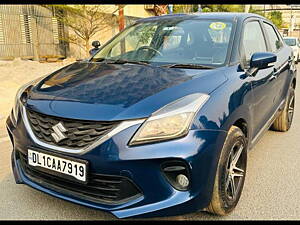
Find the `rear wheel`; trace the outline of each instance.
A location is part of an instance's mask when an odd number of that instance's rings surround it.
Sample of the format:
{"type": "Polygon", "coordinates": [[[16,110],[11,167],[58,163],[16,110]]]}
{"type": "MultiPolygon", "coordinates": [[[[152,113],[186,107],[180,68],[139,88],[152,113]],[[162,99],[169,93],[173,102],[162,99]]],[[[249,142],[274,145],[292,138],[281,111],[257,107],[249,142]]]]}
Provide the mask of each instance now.
{"type": "Polygon", "coordinates": [[[212,198],[207,210],[211,213],[219,215],[226,215],[230,213],[236,206],[238,202],[241,195],[245,179],[247,162],[247,143],[246,138],[244,134],[241,129],[235,126],[232,126],[229,131],[222,150],[221,153],[218,164],[213,191],[212,198]]]}
{"type": "Polygon", "coordinates": [[[285,106],[283,110],[273,123],[271,128],[272,130],[284,132],[289,130],[291,126],[293,119],[295,103],[295,90],[292,88],[290,88],[289,95],[287,100],[285,104],[285,106]]]}

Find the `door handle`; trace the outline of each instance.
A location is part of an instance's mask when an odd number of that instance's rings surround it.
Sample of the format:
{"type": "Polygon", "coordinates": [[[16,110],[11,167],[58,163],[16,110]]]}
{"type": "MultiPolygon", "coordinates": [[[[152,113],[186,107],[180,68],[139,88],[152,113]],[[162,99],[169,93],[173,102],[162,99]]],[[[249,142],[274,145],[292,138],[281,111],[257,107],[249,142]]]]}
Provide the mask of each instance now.
{"type": "Polygon", "coordinates": [[[280,69],[278,69],[274,68],[273,70],[273,74],[272,75],[277,77],[280,72],[280,69]]]}
{"type": "Polygon", "coordinates": [[[272,74],[272,76],[267,80],[271,81],[277,79],[278,73],[279,75],[280,70],[274,68],[272,74]]]}
{"type": "Polygon", "coordinates": [[[272,81],[278,78],[277,77],[277,76],[273,74],[272,75],[272,76],[267,80],[272,81]]]}

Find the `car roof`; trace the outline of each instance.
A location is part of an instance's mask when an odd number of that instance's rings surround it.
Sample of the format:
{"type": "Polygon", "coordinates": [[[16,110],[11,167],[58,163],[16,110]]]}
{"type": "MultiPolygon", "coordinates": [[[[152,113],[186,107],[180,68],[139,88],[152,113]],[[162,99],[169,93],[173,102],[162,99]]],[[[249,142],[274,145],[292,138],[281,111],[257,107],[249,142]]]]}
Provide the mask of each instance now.
{"type": "Polygon", "coordinates": [[[259,17],[259,18],[267,20],[267,19],[257,14],[251,13],[243,13],[223,12],[216,12],[208,13],[204,12],[206,13],[201,13],[181,14],[170,14],[145,18],[139,20],[136,22],[143,22],[160,20],[169,19],[195,19],[211,19],[230,20],[243,20],[250,17],[259,17]]]}
{"type": "Polygon", "coordinates": [[[283,39],[297,39],[297,37],[294,37],[287,36],[283,37],[283,39]]]}

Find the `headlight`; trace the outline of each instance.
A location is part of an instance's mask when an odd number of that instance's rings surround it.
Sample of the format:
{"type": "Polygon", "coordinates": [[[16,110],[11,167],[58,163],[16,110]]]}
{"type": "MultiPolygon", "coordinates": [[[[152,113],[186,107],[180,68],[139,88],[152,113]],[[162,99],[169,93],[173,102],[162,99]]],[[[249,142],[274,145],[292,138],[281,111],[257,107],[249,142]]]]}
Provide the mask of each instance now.
{"type": "Polygon", "coordinates": [[[186,96],[168,104],[152,114],[143,124],[138,130],[131,140],[129,145],[135,145],[145,143],[155,142],[165,140],[181,137],[187,134],[195,115],[206,101],[208,100],[209,96],[201,93],[197,93],[186,96]]]}
{"type": "Polygon", "coordinates": [[[31,85],[32,82],[31,82],[29,83],[28,83],[19,88],[15,97],[15,100],[13,108],[13,117],[15,118],[13,118],[15,122],[17,122],[18,114],[21,102],[20,104],[20,98],[22,94],[26,89],[27,88],[31,85]]]}
{"type": "Polygon", "coordinates": [[[17,122],[18,113],[19,109],[19,105],[20,103],[18,99],[19,99],[18,94],[15,96],[15,99],[13,108],[12,112],[13,116],[13,121],[16,122],[17,122]]]}
{"type": "Polygon", "coordinates": [[[13,115],[14,119],[13,117],[15,124],[17,121],[18,115],[21,103],[20,102],[20,98],[23,93],[29,86],[33,85],[38,82],[44,78],[50,74],[48,74],[45,76],[43,76],[36,79],[27,83],[19,88],[15,97],[15,100],[13,108],[13,115]]]}

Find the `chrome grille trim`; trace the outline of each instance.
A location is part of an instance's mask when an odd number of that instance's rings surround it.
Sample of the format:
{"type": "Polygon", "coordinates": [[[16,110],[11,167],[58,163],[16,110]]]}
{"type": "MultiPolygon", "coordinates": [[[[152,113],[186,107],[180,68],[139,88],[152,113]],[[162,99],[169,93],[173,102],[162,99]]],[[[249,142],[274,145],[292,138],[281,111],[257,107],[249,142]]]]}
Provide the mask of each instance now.
{"type": "Polygon", "coordinates": [[[22,114],[23,121],[27,131],[31,138],[35,143],[48,149],[51,150],[59,152],[64,152],[72,154],[76,154],[81,155],[91,150],[97,146],[103,143],[116,134],[130,127],[135,125],[142,124],[145,120],[146,119],[130,120],[121,122],[121,123],[108,133],[107,134],[103,136],[92,144],[88,146],[81,149],[76,149],[66,148],[48,144],[39,140],[34,134],[29,123],[25,106],[22,106],[21,114],[22,114]]]}
{"type": "Polygon", "coordinates": [[[99,139],[110,131],[118,125],[119,125],[121,121],[96,121],[84,120],[72,119],[44,114],[28,109],[26,109],[27,117],[32,130],[36,137],[41,141],[48,144],[57,146],[65,148],[78,149],[84,148],[90,145],[99,139]]]}

